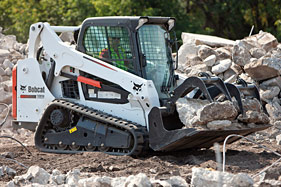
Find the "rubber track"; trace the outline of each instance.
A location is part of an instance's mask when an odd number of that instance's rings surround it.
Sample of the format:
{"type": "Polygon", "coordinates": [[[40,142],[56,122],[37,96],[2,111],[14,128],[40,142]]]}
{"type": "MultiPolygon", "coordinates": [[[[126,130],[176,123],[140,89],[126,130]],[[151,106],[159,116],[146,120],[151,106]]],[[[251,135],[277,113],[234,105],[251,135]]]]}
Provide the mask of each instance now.
{"type": "MultiPolygon", "coordinates": [[[[55,100],[46,107],[37,127],[35,135],[35,145],[39,150],[44,152],[61,153],[72,153],[87,152],[82,150],[77,151],[71,150],[67,145],[67,149],[63,150],[57,149],[50,149],[45,147],[42,141],[42,132],[44,131],[44,127],[49,124],[46,124],[46,120],[42,120],[47,109],[53,105],[54,105],[68,109],[80,114],[80,116],[84,116],[94,121],[97,121],[107,126],[111,125],[111,127],[118,128],[119,130],[123,130],[130,133],[134,139],[134,145],[129,152],[122,151],[122,148],[111,148],[117,150],[117,152],[103,152],[112,155],[126,155],[135,156],[140,155],[143,151],[148,149],[148,134],[146,128],[138,124],[131,122],[125,120],[117,117],[112,116],[103,112],[97,111],[82,105],[73,103],[63,100],[55,100]]],[[[96,152],[98,151],[93,151],[96,152]]]]}

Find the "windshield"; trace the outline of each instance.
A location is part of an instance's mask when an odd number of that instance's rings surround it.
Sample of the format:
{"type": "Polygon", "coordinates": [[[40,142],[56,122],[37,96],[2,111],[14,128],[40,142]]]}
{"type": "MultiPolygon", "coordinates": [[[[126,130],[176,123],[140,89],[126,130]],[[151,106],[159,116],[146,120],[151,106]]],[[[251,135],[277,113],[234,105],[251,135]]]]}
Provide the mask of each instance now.
{"type": "Polygon", "coordinates": [[[166,30],[159,25],[144,25],[138,31],[141,49],[142,54],[144,55],[146,60],[146,64],[145,68],[147,79],[153,81],[158,93],[160,98],[165,98],[169,97],[168,92],[170,88],[171,91],[172,81],[173,63],[171,55],[171,49],[168,44],[169,35],[166,30]]]}

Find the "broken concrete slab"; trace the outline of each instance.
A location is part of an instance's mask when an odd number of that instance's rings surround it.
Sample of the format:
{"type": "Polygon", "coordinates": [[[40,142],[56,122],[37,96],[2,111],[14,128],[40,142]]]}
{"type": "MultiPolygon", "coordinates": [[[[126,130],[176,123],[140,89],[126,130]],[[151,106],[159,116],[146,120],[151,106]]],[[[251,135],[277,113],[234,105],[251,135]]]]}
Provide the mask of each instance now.
{"type": "Polygon", "coordinates": [[[12,102],[12,93],[10,92],[4,92],[0,93],[0,103],[2,103],[11,104],[12,102]]]}
{"type": "Polygon", "coordinates": [[[243,108],[245,112],[247,111],[251,111],[249,110],[253,111],[262,112],[262,106],[260,102],[255,98],[254,99],[250,99],[246,98],[247,99],[242,99],[243,108]]]}
{"type": "Polygon", "coordinates": [[[267,112],[272,120],[275,121],[281,120],[281,106],[278,102],[274,101],[271,102],[266,104],[265,107],[267,112]]]}
{"type": "Polygon", "coordinates": [[[3,49],[11,49],[13,48],[15,43],[17,42],[16,40],[16,36],[14,35],[7,35],[3,37],[0,39],[0,48],[3,49]]]}
{"type": "Polygon", "coordinates": [[[277,58],[262,58],[245,65],[244,69],[247,74],[252,78],[257,81],[265,80],[271,78],[275,77],[280,76],[281,72],[281,59],[277,58]]]}
{"type": "Polygon", "coordinates": [[[235,73],[239,75],[243,73],[243,71],[242,67],[234,63],[233,62],[230,68],[234,71],[237,72],[235,73]]]}
{"type": "Polygon", "coordinates": [[[176,107],[178,114],[179,112],[179,117],[182,123],[186,125],[186,127],[192,128],[193,126],[198,120],[196,120],[197,118],[197,112],[200,108],[201,109],[208,104],[209,104],[209,101],[205,100],[192,99],[184,98],[180,98],[176,103],[176,107]]]}
{"type": "Polygon", "coordinates": [[[183,43],[189,43],[193,42],[194,43],[207,45],[213,47],[214,47],[233,46],[235,43],[235,41],[222,38],[214,36],[198,34],[182,32],[181,37],[183,41],[183,43]]]}
{"type": "Polygon", "coordinates": [[[12,75],[12,71],[11,68],[7,67],[5,70],[5,74],[8,76],[11,76],[12,75]]]}
{"type": "Polygon", "coordinates": [[[187,182],[181,177],[179,176],[173,176],[171,177],[167,180],[166,181],[170,186],[174,186],[183,187],[188,186],[187,182]]]}
{"type": "Polygon", "coordinates": [[[276,139],[277,145],[281,145],[281,134],[280,134],[276,136],[276,139]]]}
{"type": "Polygon", "coordinates": [[[265,50],[261,48],[255,48],[257,47],[250,49],[250,51],[249,51],[252,57],[258,59],[265,55],[266,53],[266,51],[265,50]]]}
{"type": "Polygon", "coordinates": [[[206,65],[210,67],[214,65],[216,61],[216,55],[211,55],[209,56],[204,60],[203,61],[206,65]]]}
{"type": "Polygon", "coordinates": [[[3,63],[4,68],[8,68],[8,67],[12,69],[14,65],[9,59],[5,59],[3,63]]]}
{"type": "Polygon", "coordinates": [[[250,62],[251,56],[250,52],[248,51],[254,46],[252,46],[246,42],[245,41],[237,40],[232,50],[232,58],[234,63],[238,65],[243,67],[244,66],[250,62]]]}
{"type": "Polygon", "coordinates": [[[188,78],[189,77],[194,76],[199,76],[197,75],[201,72],[205,72],[208,71],[208,66],[207,68],[206,64],[198,64],[196,65],[191,66],[193,67],[189,67],[185,68],[185,72],[188,78]]]}
{"type": "Polygon", "coordinates": [[[32,166],[28,169],[27,173],[21,176],[18,176],[18,178],[22,178],[27,181],[29,181],[33,183],[36,183],[44,185],[48,184],[49,179],[50,175],[47,171],[42,168],[41,168],[38,166],[32,166]]]}
{"type": "Polygon", "coordinates": [[[264,113],[256,112],[258,111],[252,111],[250,110],[246,112],[244,116],[241,113],[237,118],[238,120],[245,123],[249,123],[262,124],[269,124],[270,120],[268,116],[264,113]]]}
{"type": "Polygon", "coordinates": [[[238,114],[238,113],[233,103],[229,101],[225,101],[223,102],[213,102],[205,106],[197,111],[197,113],[200,122],[205,124],[211,121],[218,120],[231,120],[235,119],[238,114]]]}
{"type": "Polygon", "coordinates": [[[130,187],[137,186],[151,186],[151,183],[148,177],[143,173],[138,173],[140,174],[133,176],[135,175],[131,175],[126,179],[125,186],[132,186],[130,187]]]}
{"type": "Polygon", "coordinates": [[[213,66],[211,71],[215,74],[217,75],[224,72],[229,69],[232,63],[230,59],[227,59],[219,61],[219,63],[217,65],[213,66]]]}
{"type": "Polygon", "coordinates": [[[5,59],[6,58],[10,55],[10,52],[8,50],[4,49],[1,49],[0,47],[0,59],[4,60],[2,61],[0,61],[1,64],[5,59]]]}
{"type": "Polygon", "coordinates": [[[218,59],[221,60],[227,59],[231,59],[232,55],[230,49],[229,50],[224,47],[220,47],[220,48],[215,49],[215,53],[216,51],[218,55],[218,59]]]}
{"type": "Polygon", "coordinates": [[[268,100],[272,100],[275,97],[279,95],[280,89],[278,86],[274,86],[272,87],[267,87],[266,90],[260,89],[260,96],[262,100],[268,102],[268,100]]]}
{"type": "Polygon", "coordinates": [[[185,44],[184,44],[179,48],[178,53],[178,58],[179,70],[185,69],[183,68],[185,67],[188,60],[188,58],[190,58],[194,56],[197,56],[198,51],[199,47],[193,44],[187,44],[189,43],[185,44]]]}
{"type": "Polygon", "coordinates": [[[261,87],[266,88],[272,86],[278,86],[281,90],[281,77],[279,76],[274,78],[273,78],[262,82],[260,85],[261,87]]]}
{"type": "Polygon", "coordinates": [[[209,186],[207,187],[227,186],[233,186],[240,187],[253,186],[254,182],[252,178],[246,174],[244,173],[233,174],[226,172],[214,171],[203,168],[197,168],[193,167],[192,170],[192,174],[191,185],[193,186],[200,187],[204,187],[209,186]]]}
{"type": "Polygon", "coordinates": [[[226,128],[231,126],[232,122],[228,120],[215,120],[207,123],[207,128],[209,128],[211,130],[222,130],[226,128]]]}
{"type": "Polygon", "coordinates": [[[4,68],[2,67],[0,67],[0,76],[2,76],[6,74],[4,68]]]}
{"type": "Polygon", "coordinates": [[[278,43],[277,39],[271,34],[266,32],[260,32],[258,35],[257,41],[262,48],[266,51],[269,51],[277,47],[278,43]]]}
{"type": "Polygon", "coordinates": [[[12,81],[10,80],[6,81],[4,81],[0,83],[0,87],[1,85],[4,89],[4,91],[8,92],[12,92],[12,81]]]}
{"type": "Polygon", "coordinates": [[[73,186],[77,185],[80,178],[80,171],[79,169],[75,169],[71,171],[70,171],[66,174],[66,178],[65,180],[66,184],[71,185],[75,185],[73,186]]]}
{"type": "Polygon", "coordinates": [[[198,56],[203,60],[204,60],[208,57],[212,55],[217,55],[217,54],[214,49],[213,49],[210,47],[206,45],[200,45],[200,47],[198,51],[198,56]]]}

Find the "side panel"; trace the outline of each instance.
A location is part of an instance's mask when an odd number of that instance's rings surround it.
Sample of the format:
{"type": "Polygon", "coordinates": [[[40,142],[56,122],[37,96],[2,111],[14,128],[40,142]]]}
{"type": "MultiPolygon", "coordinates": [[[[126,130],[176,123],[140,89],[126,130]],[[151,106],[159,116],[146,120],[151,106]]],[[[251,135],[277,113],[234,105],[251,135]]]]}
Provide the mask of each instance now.
{"type": "Polygon", "coordinates": [[[40,71],[38,62],[34,58],[29,58],[18,62],[17,71],[17,112],[17,121],[22,122],[38,122],[46,105],[55,99],[47,87],[43,79],[40,71]]]}

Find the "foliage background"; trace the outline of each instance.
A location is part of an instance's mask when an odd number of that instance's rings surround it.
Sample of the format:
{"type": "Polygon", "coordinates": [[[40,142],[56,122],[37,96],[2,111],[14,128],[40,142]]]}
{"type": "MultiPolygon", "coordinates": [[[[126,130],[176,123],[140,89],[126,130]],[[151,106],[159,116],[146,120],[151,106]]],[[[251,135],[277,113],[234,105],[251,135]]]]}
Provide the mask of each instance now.
{"type": "Polygon", "coordinates": [[[3,27],[5,34],[13,34],[17,36],[18,41],[23,42],[27,41],[30,24],[37,22],[48,22],[52,25],[80,25],[84,19],[88,17],[105,16],[135,16],[139,15],[160,16],[165,16],[174,17],[177,19],[176,28],[179,39],[181,32],[187,32],[207,34],[218,36],[231,39],[240,39],[249,35],[252,25],[255,25],[253,34],[257,33],[261,30],[269,32],[276,36],[279,41],[281,41],[281,0],[168,0],[77,0],[0,0],[0,26],[3,27]]]}

